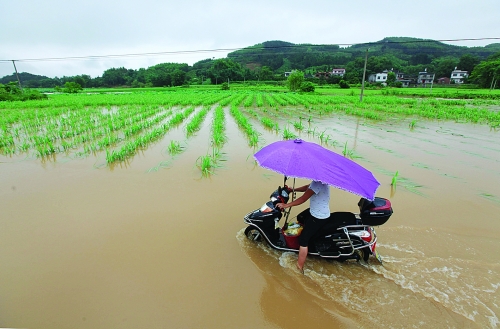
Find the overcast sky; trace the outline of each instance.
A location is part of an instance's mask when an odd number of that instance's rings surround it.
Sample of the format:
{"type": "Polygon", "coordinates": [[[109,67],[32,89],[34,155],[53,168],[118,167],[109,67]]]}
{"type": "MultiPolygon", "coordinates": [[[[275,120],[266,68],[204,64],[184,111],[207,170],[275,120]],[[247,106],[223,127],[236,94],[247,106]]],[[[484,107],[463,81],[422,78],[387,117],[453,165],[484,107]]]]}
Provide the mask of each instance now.
{"type": "MultiPolygon", "coordinates": [[[[224,58],[229,51],[197,51],[205,50],[241,48],[272,40],[280,40],[295,43],[330,44],[347,44],[372,42],[393,36],[412,37],[437,40],[491,38],[500,38],[500,0],[376,0],[355,0],[347,1],[325,0],[255,0],[251,1],[195,0],[140,0],[107,1],[103,0],[67,1],[57,0],[0,0],[0,60],[14,60],[173,52],[167,55],[137,56],[92,59],[17,61],[17,71],[54,77],[88,74],[93,77],[100,76],[108,68],[121,66],[131,69],[145,68],[159,63],[172,62],[192,64],[206,58],[224,58]]],[[[500,42],[500,40],[445,42],[470,47],[500,42]]],[[[0,77],[12,74],[14,70],[13,63],[0,61],[0,77]]]]}

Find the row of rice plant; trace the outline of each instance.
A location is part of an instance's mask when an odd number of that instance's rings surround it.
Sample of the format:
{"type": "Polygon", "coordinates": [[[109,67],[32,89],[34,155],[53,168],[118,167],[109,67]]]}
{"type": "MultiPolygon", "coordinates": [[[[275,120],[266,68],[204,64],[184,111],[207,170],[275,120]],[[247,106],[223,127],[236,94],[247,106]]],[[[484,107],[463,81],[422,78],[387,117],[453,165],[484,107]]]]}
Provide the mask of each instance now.
{"type": "Polygon", "coordinates": [[[245,132],[248,141],[250,146],[255,147],[258,145],[259,141],[259,135],[258,133],[249,122],[248,120],[236,106],[231,106],[230,112],[236,121],[238,126],[245,132]]]}
{"type": "MultiPolygon", "coordinates": [[[[242,106],[267,129],[280,130],[276,118],[288,120],[289,125],[281,131],[286,139],[296,135],[290,129],[290,124],[298,133],[306,130],[306,118],[342,113],[362,117],[373,120],[386,120],[396,116],[411,117],[413,124],[420,118],[487,124],[494,128],[500,127],[500,112],[493,108],[498,105],[497,101],[485,99],[465,100],[391,97],[383,95],[369,95],[361,104],[358,97],[344,96],[313,95],[290,93],[272,93],[248,91],[194,91],[178,89],[176,91],[139,93],[135,94],[55,95],[47,101],[12,102],[0,104],[0,154],[8,155],[33,151],[35,155],[43,157],[55,153],[79,150],[79,155],[111,148],[121,142],[132,143],[136,136],[150,130],[173,113],[170,109],[186,106],[204,106],[199,115],[204,117],[209,106],[231,106],[230,113],[236,117],[245,117],[239,110],[242,106]]],[[[247,121],[238,124],[245,133],[251,146],[257,146],[259,136],[247,121]]],[[[328,137],[315,132],[314,134],[323,142],[331,142],[328,137]]],[[[193,122],[185,127],[193,133],[198,129],[193,122]]],[[[410,128],[416,126],[410,123],[410,128]]]]}
{"type": "Polygon", "coordinates": [[[223,146],[226,142],[227,138],[225,134],[225,116],[224,111],[222,106],[218,106],[215,110],[211,130],[211,147],[210,145],[211,152],[205,155],[198,158],[196,163],[201,172],[203,176],[208,176],[214,173],[215,168],[219,167],[222,160],[223,162],[223,154],[221,150],[223,146]]]}
{"type": "Polygon", "coordinates": [[[145,148],[153,142],[164,136],[169,130],[183,122],[194,110],[194,106],[192,106],[176,114],[166,123],[159,126],[138,137],[134,140],[127,142],[118,150],[111,150],[113,151],[106,150],[106,162],[109,164],[119,161],[123,161],[136,153],[138,149],[145,148]]]}
{"type": "Polygon", "coordinates": [[[121,116],[119,114],[109,115],[105,115],[99,110],[91,111],[83,110],[80,112],[86,112],[86,116],[82,117],[67,115],[60,117],[55,120],[34,125],[29,125],[29,121],[24,123],[26,130],[23,135],[19,135],[17,150],[24,152],[30,149],[36,149],[36,156],[46,156],[52,153],[67,151],[78,147],[78,145],[90,142],[95,141],[104,136],[103,141],[97,141],[90,148],[85,144],[87,150],[90,149],[94,150],[98,149],[97,145],[106,145],[111,141],[116,142],[120,139],[115,136],[109,136],[112,132],[123,128],[128,125],[130,129],[125,131],[125,135],[127,136],[154,124],[162,120],[162,116],[150,120],[144,121],[150,116],[156,115],[160,111],[156,108],[150,108],[146,111],[137,113],[137,110],[128,112],[122,111],[125,115],[121,116]],[[143,124],[136,124],[142,120],[143,124]]]}
{"type": "Polygon", "coordinates": [[[189,137],[196,133],[201,127],[201,125],[203,122],[206,116],[210,110],[210,106],[205,106],[196,114],[186,126],[186,137],[189,137]]]}

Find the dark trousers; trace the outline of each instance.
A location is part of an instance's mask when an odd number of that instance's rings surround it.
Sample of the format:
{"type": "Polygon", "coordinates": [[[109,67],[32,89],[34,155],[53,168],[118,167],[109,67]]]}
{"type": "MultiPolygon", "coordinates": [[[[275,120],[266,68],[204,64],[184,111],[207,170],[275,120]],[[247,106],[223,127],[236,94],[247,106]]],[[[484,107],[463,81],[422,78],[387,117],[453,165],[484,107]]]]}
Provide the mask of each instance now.
{"type": "Polygon", "coordinates": [[[310,214],[310,210],[309,208],[297,215],[297,221],[303,225],[303,229],[299,237],[299,245],[303,247],[308,247],[309,242],[312,236],[314,236],[328,221],[328,219],[319,219],[310,214]]]}

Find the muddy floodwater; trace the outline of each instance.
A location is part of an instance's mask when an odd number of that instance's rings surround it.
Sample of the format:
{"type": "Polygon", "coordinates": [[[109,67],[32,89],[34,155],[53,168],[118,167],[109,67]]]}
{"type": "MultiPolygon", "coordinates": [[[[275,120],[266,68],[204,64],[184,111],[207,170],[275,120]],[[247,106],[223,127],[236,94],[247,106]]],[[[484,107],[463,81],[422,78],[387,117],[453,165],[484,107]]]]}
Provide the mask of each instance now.
{"type": "MultiPolygon", "coordinates": [[[[326,130],[336,142],[327,147],[340,153],[345,146],[354,151],[355,161],[372,171],[381,183],[376,195],[391,200],[395,213],[385,225],[376,228],[379,252],[384,260],[383,266],[372,260],[367,264],[352,262],[341,263],[310,257],[306,263],[304,276],[295,270],[296,254],[279,252],[249,241],[244,236],[243,216],[266,202],[270,193],[283,183],[283,177],[256,166],[251,155],[255,152],[229,115],[226,119],[228,141],[223,148],[225,160],[210,178],[203,178],[195,164],[198,157],[207,153],[210,126],[206,123],[196,136],[186,141],[184,152],[174,157],[166,156],[165,149],[171,139],[183,139],[182,126],[126,162],[108,168],[101,153],[83,158],[60,154],[48,160],[27,156],[0,156],[0,327],[35,328],[494,328],[500,327],[500,216],[500,133],[486,126],[449,122],[419,121],[412,130],[405,119],[376,122],[341,116],[315,120],[318,130],[326,130]],[[391,180],[398,171],[396,188],[391,187],[391,180]],[[167,165],[151,170],[164,161],[167,165]]],[[[331,188],[331,210],[356,212],[359,197],[331,188]]],[[[260,128],[263,145],[281,139],[280,135],[260,128]]],[[[301,139],[318,142],[317,138],[301,133],[301,139]]],[[[304,207],[292,209],[292,216],[298,214],[304,207]]]]}

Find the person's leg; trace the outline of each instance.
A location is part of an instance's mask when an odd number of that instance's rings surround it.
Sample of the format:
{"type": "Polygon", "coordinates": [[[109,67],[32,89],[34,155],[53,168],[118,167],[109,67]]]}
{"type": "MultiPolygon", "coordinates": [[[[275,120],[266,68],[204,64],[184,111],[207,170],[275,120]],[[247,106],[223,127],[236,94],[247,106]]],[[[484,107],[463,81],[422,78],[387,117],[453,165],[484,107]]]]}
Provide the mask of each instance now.
{"type": "Polygon", "coordinates": [[[304,272],[303,270],[304,264],[306,260],[308,252],[308,247],[300,246],[299,251],[298,259],[297,263],[297,267],[302,273],[304,272]]]}

